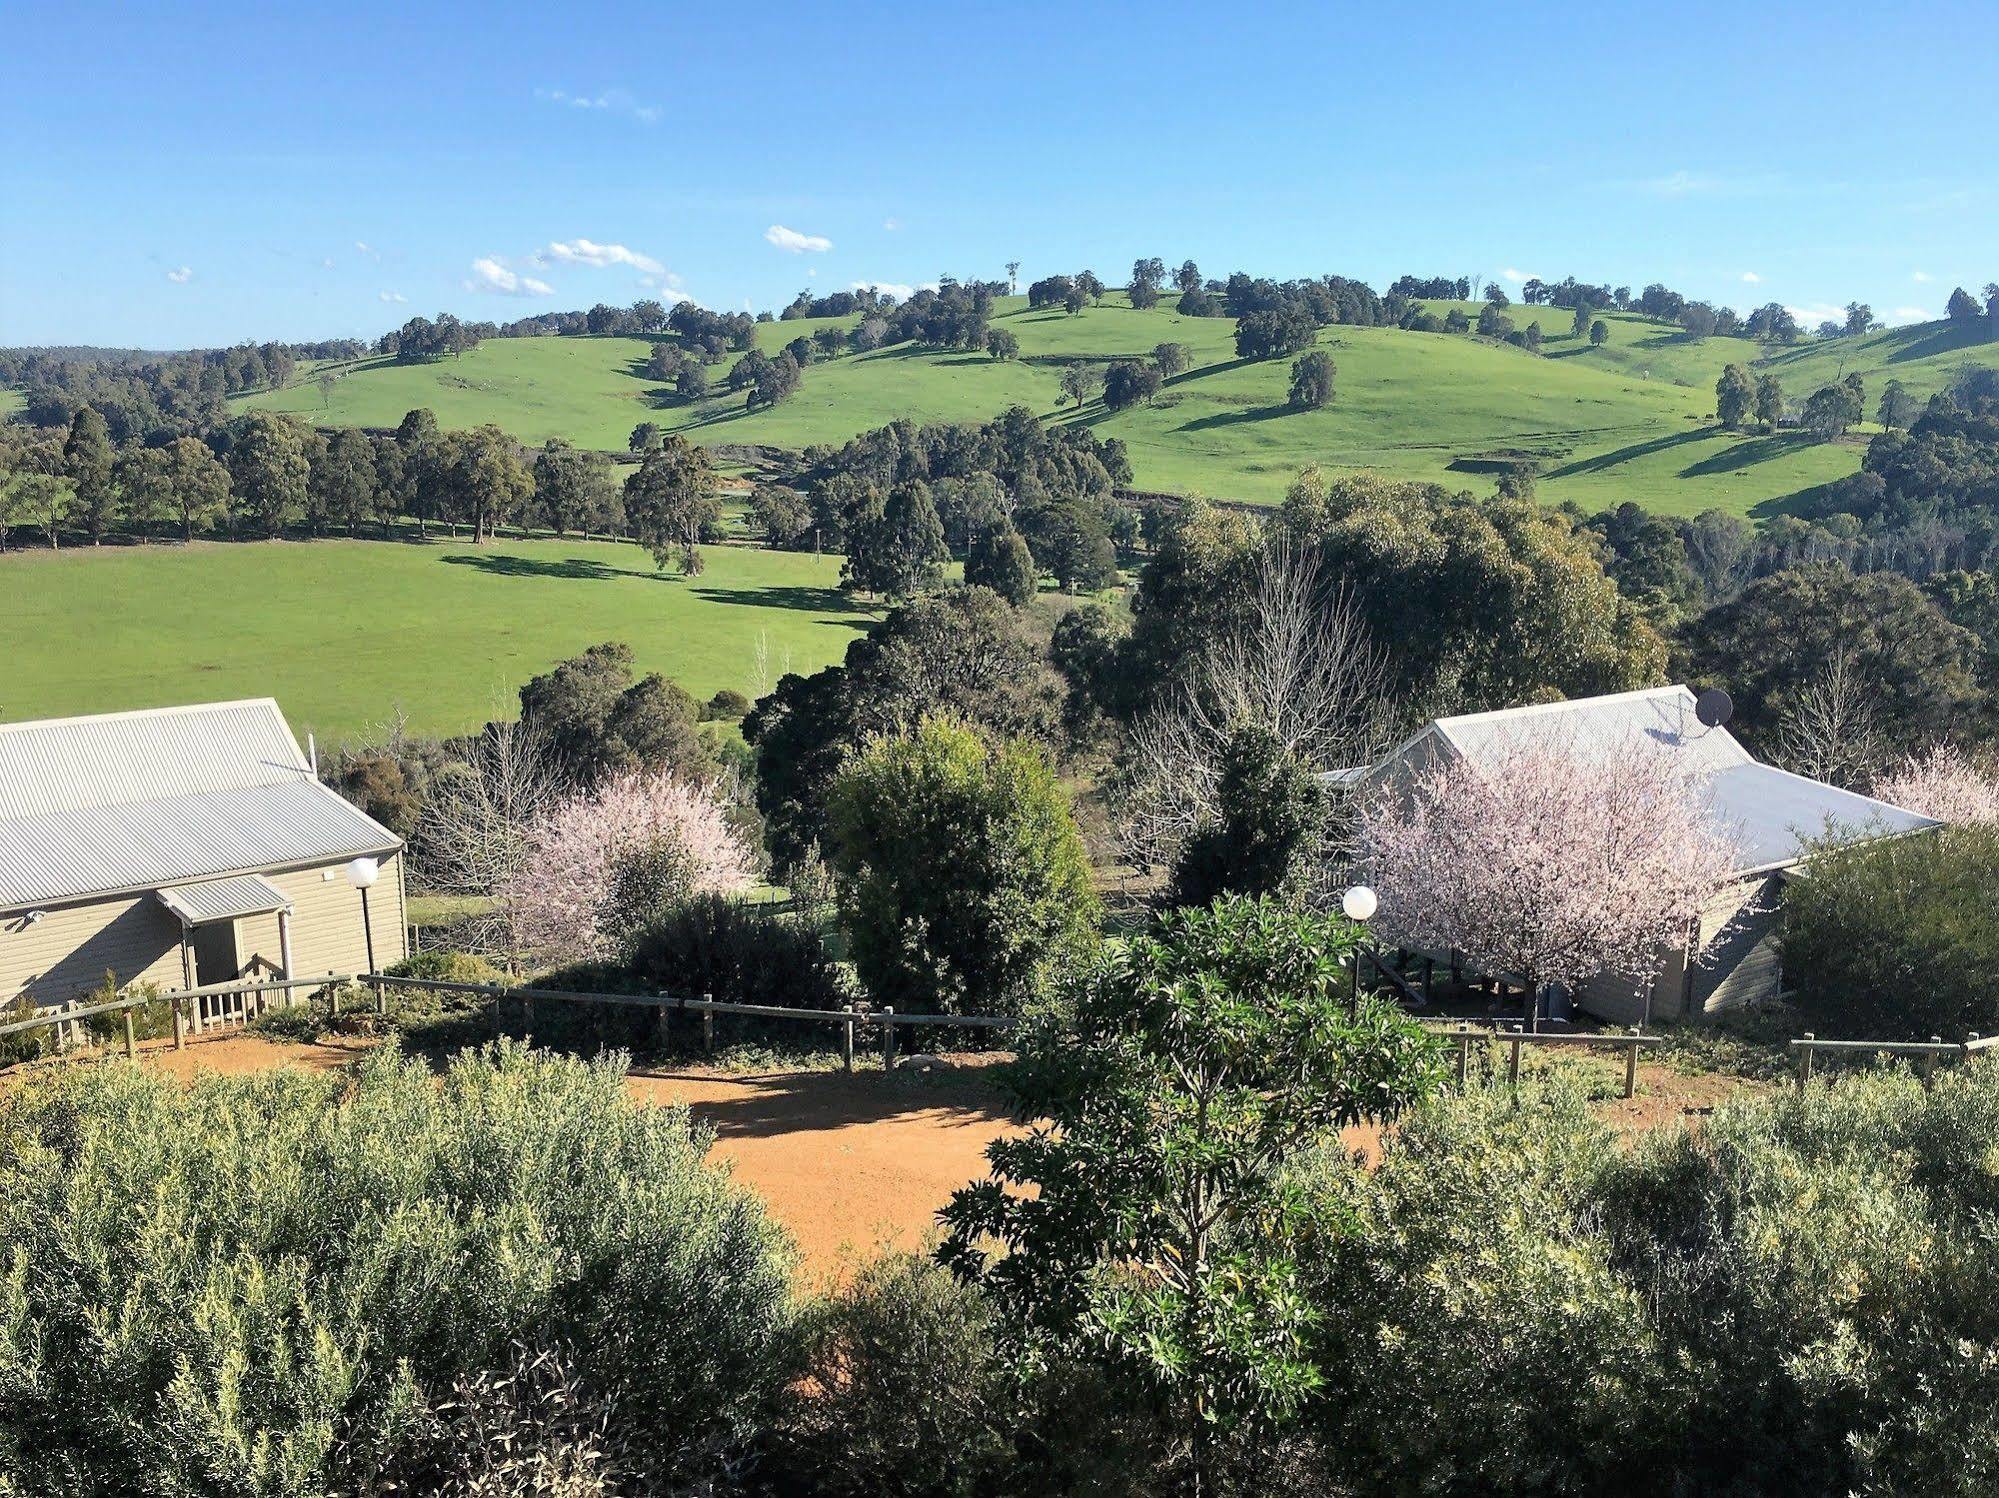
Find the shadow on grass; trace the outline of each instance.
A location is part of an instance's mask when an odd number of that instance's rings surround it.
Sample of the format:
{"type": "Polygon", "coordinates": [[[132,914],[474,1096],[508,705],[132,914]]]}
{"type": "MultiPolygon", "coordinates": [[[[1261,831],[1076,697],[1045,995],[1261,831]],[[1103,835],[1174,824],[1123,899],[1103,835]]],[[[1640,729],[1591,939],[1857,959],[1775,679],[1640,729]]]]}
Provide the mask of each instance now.
{"type": "Polygon", "coordinates": [[[1244,409],[1219,412],[1183,423],[1175,430],[1183,432],[1203,431],[1268,420],[1299,412],[1302,408],[1286,403],[1277,403],[1244,409]]]}
{"type": "Polygon", "coordinates": [[[1565,465],[1548,473],[1547,478],[1562,478],[1606,471],[1621,464],[1710,437],[1716,432],[1716,428],[1709,426],[1673,434],[1634,444],[1565,465]]]}
{"type": "Polygon", "coordinates": [[[765,1138],[846,1128],[949,1110],[968,1121],[1008,1122],[1011,1114],[996,1086],[980,1070],[937,1073],[817,1070],[789,1070],[727,1078],[708,1072],[633,1070],[634,1082],[655,1084],[669,1092],[676,1080],[699,1085],[707,1092],[724,1085],[735,1094],[724,1098],[709,1097],[690,1104],[691,1115],[725,1139],[765,1138]]]}
{"type": "MultiPolygon", "coordinates": [[[[847,616],[857,606],[851,598],[837,589],[807,586],[766,586],[738,589],[697,586],[692,590],[695,596],[713,603],[802,611],[828,611],[835,616],[847,616]]],[[[862,629],[868,628],[867,622],[849,617],[824,617],[820,622],[862,629]]]]}
{"type": "Polygon", "coordinates": [[[539,559],[504,553],[475,554],[457,553],[439,559],[448,564],[466,566],[496,576],[598,581],[629,578],[659,581],[681,581],[680,574],[648,569],[615,567],[591,558],[539,559]]]}
{"type": "Polygon", "coordinates": [[[1682,469],[1679,476],[1691,478],[1738,472],[1811,443],[1799,434],[1784,434],[1778,433],[1743,439],[1682,469]]]}

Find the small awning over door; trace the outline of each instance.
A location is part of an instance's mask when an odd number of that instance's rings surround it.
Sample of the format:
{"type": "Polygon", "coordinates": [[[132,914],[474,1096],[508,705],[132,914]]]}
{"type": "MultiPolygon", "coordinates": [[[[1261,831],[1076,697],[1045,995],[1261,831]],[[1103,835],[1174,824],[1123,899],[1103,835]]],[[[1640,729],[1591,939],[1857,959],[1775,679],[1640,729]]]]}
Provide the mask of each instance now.
{"type": "Polygon", "coordinates": [[[274,912],[290,907],[290,900],[269,881],[257,875],[239,875],[159,889],[157,898],[187,926],[205,925],[274,912]]]}

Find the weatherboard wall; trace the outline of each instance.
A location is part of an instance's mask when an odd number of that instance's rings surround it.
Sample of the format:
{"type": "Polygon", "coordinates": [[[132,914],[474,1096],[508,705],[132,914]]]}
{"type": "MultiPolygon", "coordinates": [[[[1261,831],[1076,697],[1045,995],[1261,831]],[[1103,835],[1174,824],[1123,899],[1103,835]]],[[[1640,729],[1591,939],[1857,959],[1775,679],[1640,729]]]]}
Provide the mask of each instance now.
{"type": "MultiPolygon", "coordinates": [[[[30,922],[23,911],[0,916],[0,1002],[24,996],[39,1004],[59,1003],[100,987],[110,971],[120,986],[148,982],[175,989],[184,984],[179,922],[150,891],[135,895],[45,907],[41,920],[30,922]]],[[[359,892],[344,878],[344,862],[265,874],[292,904],[293,965],[296,975],[361,972],[368,952],[359,892]]],[[[399,855],[382,860],[380,879],[369,893],[376,960],[385,966],[407,955],[405,908],[399,855]]],[[[235,923],[238,966],[259,955],[275,968],[282,966],[282,948],[275,914],[240,919],[235,923]]]]}

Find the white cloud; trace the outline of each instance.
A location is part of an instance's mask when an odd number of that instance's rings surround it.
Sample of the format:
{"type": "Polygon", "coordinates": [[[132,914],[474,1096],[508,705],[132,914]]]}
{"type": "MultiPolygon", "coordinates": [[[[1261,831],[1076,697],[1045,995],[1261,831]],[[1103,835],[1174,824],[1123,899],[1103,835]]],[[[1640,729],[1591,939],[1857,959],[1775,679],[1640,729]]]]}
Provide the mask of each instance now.
{"type": "Polygon", "coordinates": [[[192,278],[193,273],[190,267],[182,266],[177,268],[168,270],[165,274],[167,279],[174,284],[187,284],[192,278]]]}
{"type": "Polygon", "coordinates": [[[1929,272],[1918,270],[1912,273],[1912,280],[1917,283],[1927,283],[1931,282],[1935,279],[1929,272]]]}
{"type": "Polygon", "coordinates": [[[918,290],[938,290],[938,283],[934,281],[915,286],[907,284],[884,281],[857,280],[850,283],[850,288],[857,291],[864,290],[871,290],[888,294],[899,302],[905,301],[918,290]]]}
{"type": "Polygon", "coordinates": [[[601,244],[581,237],[568,242],[552,242],[532,258],[537,265],[553,263],[601,268],[625,265],[651,275],[663,275],[665,267],[659,261],[621,244],[601,244]]]}
{"type": "Polygon", "coordinates": [[[883,229],[892,232],[899,230],[903,227],[902,221],[898,218],[890,217],[884,220],[883,229]]]}
{"type": "Polygon", "coordinates": [[[822,236],[805,234],[781,225],[773,224],[765,231],[764,238],[773,246],[789,253],[825,252],[833,248],[831,240],[822,236]]]}
{"type": "Polygon", "coordinates": [[[553,294],[553,288],[543,281],[517,273],[496,257],[482,257],[472,263],[472,277],[464,282],[465,290],[519,296],[545,296],[553,294]]]}
{"type": "Polygon", "coordinates": [[[1751,271],[1746,271],[1741,274],[1740,278],[1742,282],[1753,285],[1761,283],[1762,278],[1758,273],[1751,271]]]}
{"type": "Polygon", "coordinates": [[[1896,326],[1937,320],[1937,314],[1919,307],[1906,306],[1895,308],[1886,321],[1891,326],[1896,326]]]}
{"type": "Polygon", "coordinates": [[[1517,284],[1532,279],[1541,279],[1537,275],[1509,267],[1501,271],[1502,278],[1517,284]]]}
{"type": "Polygon", "coordinates": [[[335,265],[335,261],[331,256],[322,258],[322,267],[326,269],[332,269],[335,265]]]}
{"type": "Polygon", "coordinates": [[[1821,322],[1834,321],[1844,324],[1847,314],[1844,306],[1828,304],[1810,304],[1806,305],[1788,305],[1787,309],[1802,327],[1813,331],[1821,322]]]}
{"type": "Polygon", "coordinates": [[[378,293],[379,300],[385,303],[402,304],[407,302],[407,298],[400,293],[389,290],[384,290],[378,293]]]}
{"type": "Polygon", "coordinates": [[[625,89],[612,89],[593,94],[577,94],[562,89],[536,88],[535,97],[545,102],[578,110],[602,112],[624,116],[646,124],[656,123],[661,116],[660,108],[640,103],[625,89]]]}

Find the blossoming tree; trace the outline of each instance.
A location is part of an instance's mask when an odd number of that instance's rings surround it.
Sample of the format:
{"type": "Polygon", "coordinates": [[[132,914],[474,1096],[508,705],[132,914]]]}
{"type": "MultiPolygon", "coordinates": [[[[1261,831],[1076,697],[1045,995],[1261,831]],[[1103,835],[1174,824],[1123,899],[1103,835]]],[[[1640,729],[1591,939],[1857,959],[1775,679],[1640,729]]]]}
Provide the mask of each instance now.
{"type": "Polygon", "coordinates": [[[1951,745],[1938,745],[1921,754],[1907,758],[1874,783],[1873,795],[1897,807],[1952,824],[1999,822],[1999,782],[1951,745]]]}
{"type": "Polygon", "coordinates": [[[691,785],[666,771],[635,771],[616,776],[595,790],[575,793],[557,801],[530,831],[528,854],[503,896],[525,945],[557,961],[606,956],[626,933],[623,928],[647,898],[742,891],[752,882],[753,859],[710,790],[691,785]]]}
{"type": "Polygon", "coordinates": [[[1374,798],[1362,811],[1361,863],[1380,900],[1378,927],[1401,945],[1434,951],[1457,949],[1476,971],[1519,978],[1528,988],[1530,1024],[1538,1024],[1541,995],[1550,984],[1571,985],[1597,974],[1615,974],[1645,983],[1657,975],[1663,953],[1684,943],[1701,903],[1732,868],[1733,839],[1714,817],[1704,786],[1665,755],[1634,745],[1625,753],[1577,752],[1569,745],[1521,744],[1481,766],[1457,759],[1417,773],[1374,798]]]}

